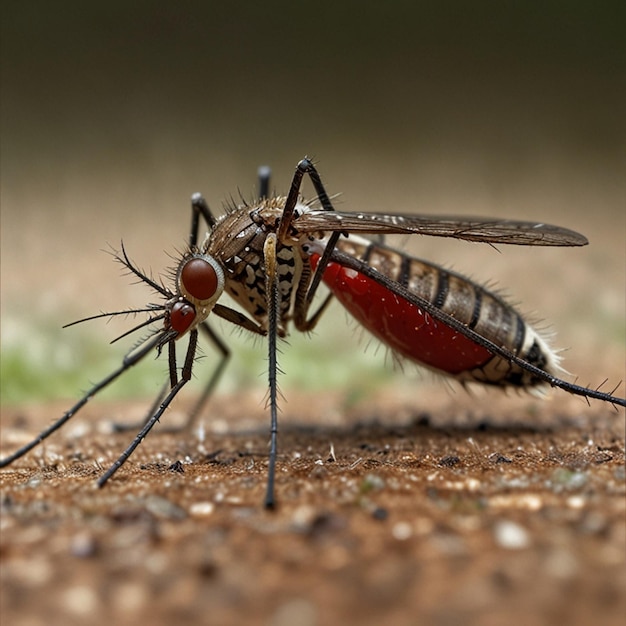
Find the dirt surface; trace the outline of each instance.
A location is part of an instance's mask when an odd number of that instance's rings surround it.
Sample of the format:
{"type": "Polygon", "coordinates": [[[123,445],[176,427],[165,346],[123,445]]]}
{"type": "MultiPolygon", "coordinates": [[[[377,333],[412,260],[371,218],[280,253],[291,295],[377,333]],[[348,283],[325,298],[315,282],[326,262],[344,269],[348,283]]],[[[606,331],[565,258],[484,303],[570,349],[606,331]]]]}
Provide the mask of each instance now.
{"type": "MultiPolygon", "coordinates": [[[[360,623],[417,624],[619,624],[626,608],[624,427],[623,414],[596,403],[591,407],[562,393],[550,403],[493,396],[481,404],[461,395],[444,401],[425,398],[419,412],[398,395],[377,396],[338,415],[341,397],[300,396],[290,392],[281,420],[276,512],[263,510],[267,454],[267,417],[258,394],[216,398],[211,408],[212,419],[200,433],[151,434],[105,489],[97,490],[94,482],[131,439],[130,433],[112,433],[111,424],[118,416],[141,415],[143,404],[88,404],[83,419],[1,473],[2,624],[21,626],[64,624],[237,624],[300,625],[360,623]]],[[[2,455],[24,443],[66,406],[57,405],[4,412],[2,434],[2,455]]],[[[181,418],[186,406],[178,405],[168,418],[171,424],[181,418]]]]}

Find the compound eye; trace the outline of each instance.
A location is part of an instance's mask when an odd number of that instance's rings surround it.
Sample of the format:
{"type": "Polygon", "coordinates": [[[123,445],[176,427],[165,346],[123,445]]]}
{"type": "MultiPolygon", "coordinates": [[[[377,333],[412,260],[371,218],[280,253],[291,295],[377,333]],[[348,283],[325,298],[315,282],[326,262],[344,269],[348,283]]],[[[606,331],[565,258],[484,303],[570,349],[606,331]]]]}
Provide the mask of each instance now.
{"type": "Polygon", "coordinates": [[[170,326],[181,335],[185,333],[190,328],[196,317],[196,313],[195,309],[191,304],[184,302],[178,302],[174,304],[170,313],[170,326]]]}
{"type": "Polygon", "coordinates": [[[201,302],[209,300],[215,295],[218,287],[218,277],[213,266],[205,260],[201,258],[193,258],[185,263],[180,275],[180,281],[183,293],[190,295],[193,298],[201,302]]]}

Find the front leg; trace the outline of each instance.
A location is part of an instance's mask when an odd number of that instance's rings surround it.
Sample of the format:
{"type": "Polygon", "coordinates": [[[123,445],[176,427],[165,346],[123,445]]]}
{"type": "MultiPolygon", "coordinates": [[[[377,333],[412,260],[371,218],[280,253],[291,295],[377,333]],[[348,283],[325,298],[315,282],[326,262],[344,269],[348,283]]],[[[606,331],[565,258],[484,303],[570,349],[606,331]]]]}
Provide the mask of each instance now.
{"type": "MultiPolygon", "coordinates": [[[[312,330],[316,325],[332,299],[332,294],[328,295],[317,311],[309,318],[309,310],[331,256],[341,235],[341,232],[333,232],[330,236],[323,254],[310,281],[306,280],[310,273],[302,278],[296,297],[294,315],[294,322],[297,329],[304,332],[312,330]]],[[[279,241],[286,242],[295,218],[295,208],[297,204],[304,175],[307,173],[317,193],[319,201],[325,211],[335,211],[319,174],[319,173],[310,159],[306,157],[298,163],[285,204],[277,232],[279,241]]]]}
{"type": "Polygon", "coordinates": [[[274,489],[277,452],[277,437],[278,429],[277,412],[278,390],[277,338],[278,334],[279,300],[277,263],[277,235],[271,232],[266,238],[263,251],[267,284],[266,288],[268,316],[268,344],[269,366],[268,370],[269,380],[269,401],[271,418],[270,435],[270,446],[267,487],[265,502],[265,507],[272,510],[275,506],[275,496],[274,489]]]}

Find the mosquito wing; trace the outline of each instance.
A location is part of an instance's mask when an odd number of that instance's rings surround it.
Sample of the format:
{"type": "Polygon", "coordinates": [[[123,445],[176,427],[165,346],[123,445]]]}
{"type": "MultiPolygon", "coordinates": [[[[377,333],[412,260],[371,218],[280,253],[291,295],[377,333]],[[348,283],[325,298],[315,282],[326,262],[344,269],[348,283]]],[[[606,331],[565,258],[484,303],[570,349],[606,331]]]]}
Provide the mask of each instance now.
{"type": "Polygon", "coordinates": [[[294,228],[300,233],[323,231],[337,231],[370,234],[405,234],[409,233],[443,237],[450,237],[475,242],[526,245],[551,246],[582,246],[589,243],[583,235],[571,230],[548,224],[523,221],[474,217],[418,215],[336,212],[312,209],[303,213],[294,220],[294,228]]]}

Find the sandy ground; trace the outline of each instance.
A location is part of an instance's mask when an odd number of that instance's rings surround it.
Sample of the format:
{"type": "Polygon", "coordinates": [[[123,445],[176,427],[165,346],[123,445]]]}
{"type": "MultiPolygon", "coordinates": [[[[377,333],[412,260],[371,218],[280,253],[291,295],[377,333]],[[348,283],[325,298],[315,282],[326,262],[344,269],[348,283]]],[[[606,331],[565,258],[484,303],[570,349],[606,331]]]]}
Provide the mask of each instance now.
{"type": "MultiPolygon", "coordinates": [[[[592,407],[563,394],[545,404],[529,399],[514,402],[498,395],[478,406],[468,395],[441,401],[437,395],[423,397],[419,413],[402,397],[380,394],[336,416],[341,397],[291,394],[283,408],[277,488],[278,508],[273,513],[263,510],[267,453],[267,417],[257,393],[215,399],[206,431],[151,435],[105,489],[95,489],[95,480],[131,439],[129,433],[112,433],[110,425],[120,415],[142,415],[143,404],[88,404],[84,419],[1,473],[2,623],[23,626],[63,624],[216,624],[393,624],[619,624],[626,608],[626,549],[623,414],[596,402],[592,407]]],[[[2,434],[3,455],[23,443],[65,407],[48,405],[5,412],[2,434]]],[[[185,405],[172,410],[171,423],[181,418],[185,405]]]]}

